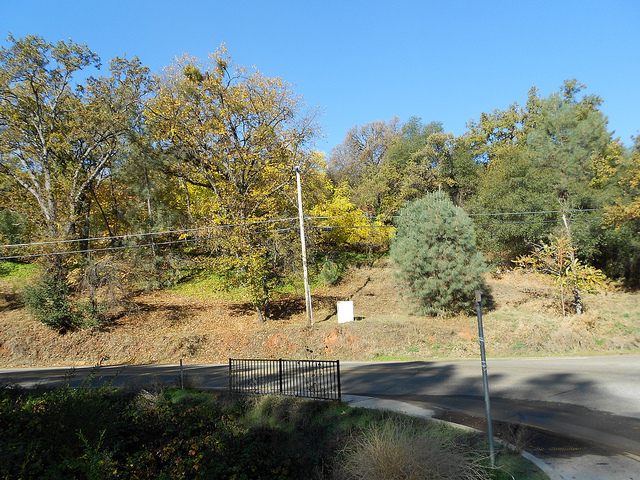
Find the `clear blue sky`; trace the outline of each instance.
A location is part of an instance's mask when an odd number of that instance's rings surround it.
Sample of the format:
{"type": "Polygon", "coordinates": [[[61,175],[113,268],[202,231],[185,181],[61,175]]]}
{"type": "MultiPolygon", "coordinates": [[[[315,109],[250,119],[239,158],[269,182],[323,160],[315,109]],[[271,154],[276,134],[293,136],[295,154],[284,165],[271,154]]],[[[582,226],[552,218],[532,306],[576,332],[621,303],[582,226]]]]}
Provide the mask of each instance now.
{"type": "Polygon", "coordinates": [[[640,0],[515,1],[405,1],[401,0],[375,1],[236,0],[232,1],[110,0],[3,0],[0,9],[0,33],[3,42],[10,31],[16,38],[35,33],[51,41],[70,38],[77,43],[86,43],[105,62],[117,55],[137,56],[156,73],[184,52],[204,59],[223,42],[236,63],[256,67],[266,75],[281,78],[295,86],[308,105],[321,107],[325,138],[318,141],[317,148],[328,153],[332,147],[342,142],[349,127],[398,116],[403,122],[416,115],[426,123],[441,120],[446,130],[458,135],[464,133],[467,122],[495,109],[506,109],[512,102],[525,103],[529,88],[536,85],[544,97],[558,89],[565,79],[575,78],[588,86],[587,92],[599,95],[605,100],[601,110],[608,116],[610,129],[630,147],[630,137],[640,134],[640,0]]]}

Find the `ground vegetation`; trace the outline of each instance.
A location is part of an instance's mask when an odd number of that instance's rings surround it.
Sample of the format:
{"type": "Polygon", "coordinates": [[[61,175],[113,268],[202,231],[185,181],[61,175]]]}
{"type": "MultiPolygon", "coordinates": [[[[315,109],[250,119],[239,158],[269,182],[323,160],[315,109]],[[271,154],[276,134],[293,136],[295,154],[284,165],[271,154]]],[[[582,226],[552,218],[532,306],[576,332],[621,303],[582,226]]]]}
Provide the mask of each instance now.
{"type": "Polygon", "coordinates": [[[442,425],[372,410],[355,409],[338,402],[323,402],[277,397],[256,397],[222,392],[214,393],[153,386],[114,390],[107,387],[91,388],[91,380],[80,388],[34,389],[0,387],[0,431],[3,441],[0,457],[0,475],[6,479],[72,479],[165,478],[320,479],[365,478],[356,472],[371,471],[373,478],[503,479],[515,474],[524,479],[544,479],[538,470],[522,458],[506,450],[499,456],[496,469],[488,466],[484,436],[460,431],[442,425]],[[438,447],[436,451],[411,459],[409,474],[397,471],[397,458],[363,456],[361,450],[367,441],[375,443],[378,453],[395,451],[405,456],[412,453],[411,442],[438,447]],[[416,476],[420,472],[439,472],[435,477],[416,476]]]}

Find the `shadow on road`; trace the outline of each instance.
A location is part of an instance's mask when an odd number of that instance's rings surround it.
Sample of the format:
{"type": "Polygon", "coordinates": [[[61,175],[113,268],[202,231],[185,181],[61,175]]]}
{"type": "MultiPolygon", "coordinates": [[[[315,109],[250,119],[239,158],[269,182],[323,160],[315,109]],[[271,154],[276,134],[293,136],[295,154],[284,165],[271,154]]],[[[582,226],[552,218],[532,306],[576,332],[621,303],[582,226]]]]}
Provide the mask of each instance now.
{"type": "MultiPolygon", "coordinates": [[[[588,408],[579,404],[585,399],[604,395],[595,382],[570,373],[538,373],[534,371],[527,374],[527,379],[516,386],[507,381],[507,375],[499,373],[489,375],[493,424],[497,434],[514,445],[520,445],[543,455],[582,455],[586,452],[613,455],[623,451],[640,455],[640,418],[616,415],[588,408]]],[[[343,370],[343,393],[389,399],[406,402],[438,411],[437,417],[486,430],[484,394],[480,364],[477,364],[477,374],[471,374],[473,365],[439,361],[435,362],[392,362],[380,364],[351,364],[343,370]]]]}

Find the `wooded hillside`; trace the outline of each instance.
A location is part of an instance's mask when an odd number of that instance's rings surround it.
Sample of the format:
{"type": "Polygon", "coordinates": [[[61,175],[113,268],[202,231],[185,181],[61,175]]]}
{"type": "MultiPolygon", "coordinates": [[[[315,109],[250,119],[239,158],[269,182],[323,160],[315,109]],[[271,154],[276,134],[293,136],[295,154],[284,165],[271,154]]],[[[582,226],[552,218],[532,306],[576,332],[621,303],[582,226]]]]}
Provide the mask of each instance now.
{"type": "MultiPolygon", "coordinates": [[[[628,149],[612,133],[600,108],[603,100],[573,78],[545,99],[533,86],[525,104],[485,113],[469,112],[468,131],[456,138],[440,123],[419,118],[379,120],[348,130],[344,141],[326,156],[313,148],[321,131],[318,112],[308,108],[290,84],[234,63],[223,45],[205,61],[185,55],[158,73],[152,73],[136,57],[111,59],[105,76],[93,76],[101,59],[86,46],[63,41],[54,44],[36,35],[18,39],[11,37],[0,51],[0,240],[0,260],[43,263],[46,274],[39,291],[30,293],[36,306],[45,298],[57,298],[55,328],[63,331],[93,319],[103,319],[110,305],[133,288],[158,288],[206,270],[231,287],[242,286],[261,319],[267,320],[273,291],[302,276],[294,167],[301,168],[304,209],[312,270],[328,285],[338,279],[345,252],[374,254],[389,249],[395,218],[404,204],[441,190],[472,218],[479,250],[492,268],[509,269],[540,252],[553,251],[551,260],[562,266],[570,258],[559,278],[564,289],[583,288],[580,268],[590,268],[630,287],[638,287],[640,252],[640,138],[628,149]]],[[[536,268],[546,274],[550,263],[539,262],[536,268]]]]}

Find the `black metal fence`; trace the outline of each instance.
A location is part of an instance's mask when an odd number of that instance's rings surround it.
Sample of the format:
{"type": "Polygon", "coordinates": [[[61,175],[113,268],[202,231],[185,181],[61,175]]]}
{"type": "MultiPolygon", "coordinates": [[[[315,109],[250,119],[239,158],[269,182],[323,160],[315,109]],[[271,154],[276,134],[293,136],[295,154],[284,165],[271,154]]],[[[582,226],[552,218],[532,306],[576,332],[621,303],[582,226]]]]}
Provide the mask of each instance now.
{"type": "Polygon", "coordinates": [[[339,361],[295,360],[234,359],[229,358],[229,389],[233,391],[242,391],[260,394],[276,394],[319,399],[334,400],[341,400],[340,374],[339,361]]]}

